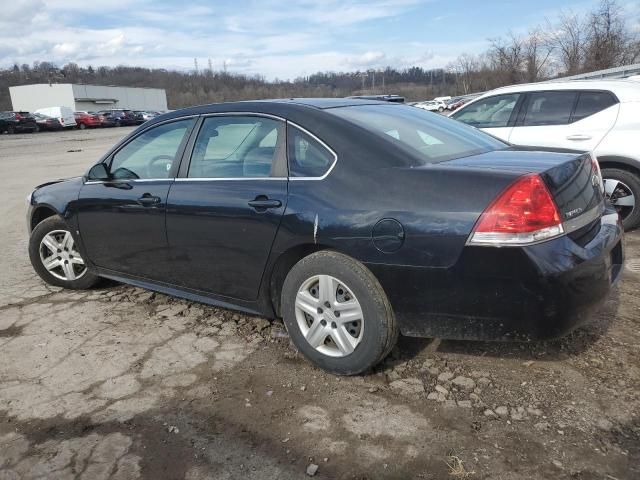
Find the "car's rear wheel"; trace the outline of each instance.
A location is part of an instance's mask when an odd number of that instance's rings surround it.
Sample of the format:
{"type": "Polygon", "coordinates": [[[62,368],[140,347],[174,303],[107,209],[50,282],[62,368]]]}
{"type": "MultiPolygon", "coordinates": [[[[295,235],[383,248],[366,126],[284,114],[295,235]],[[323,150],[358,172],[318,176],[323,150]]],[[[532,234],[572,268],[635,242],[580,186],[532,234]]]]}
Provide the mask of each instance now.
{"type": "Polygon", "coordinates": [[[442,113],[444,110],[444,108],[443,107],[439,107],[438,110],[438,112],[442,113]]]}
{"type": "Polygon", "coordinates": [[[35,227],[31,234],[29,242],[29,254],[32,265],[38,275],[48,284],[73,289],[86,289],[92,287],[99,281],[99,277],[88,271],[85,261],[79,253],[74,237],[66,223],[59,216],[52,216],[44,220],[35,227]]]}
{"type": "Polygon", "coordinates": [[[83,130],[87,128],[85,124],[84,123],[80,123],[79,125],[79,129],[83,130]]]}
{"type": "Polygon", "coordinates": [[[390,304],[381,286],[375,277],[364,265],[345,255],[330,251],[321,251],[310,255],[299,261],[288,274],[283,285],[281,302],[284,321],[293,342],[302,353],[320,368],[341,375],[359,374],[371,368],[384,358],[395,344],[398,336],[397,324],[390,304]]]}
{"type": "Polygon", "coordinates": [[[10,125],[11,126],[8,126],[6,131],[7,131],[8,134],[14,134],[15,132],[15,127],[10,125]]]}
{"type": "Polygon", "coordinates": [[[637,227],[640,225],[640,206],[638,202],[640,201],[640,178],[633,173],[625,170],[610,168],[604,168],[602,171],[606,196],[617,211],[622,221],[623,226],[626,231],[637,227]]]}

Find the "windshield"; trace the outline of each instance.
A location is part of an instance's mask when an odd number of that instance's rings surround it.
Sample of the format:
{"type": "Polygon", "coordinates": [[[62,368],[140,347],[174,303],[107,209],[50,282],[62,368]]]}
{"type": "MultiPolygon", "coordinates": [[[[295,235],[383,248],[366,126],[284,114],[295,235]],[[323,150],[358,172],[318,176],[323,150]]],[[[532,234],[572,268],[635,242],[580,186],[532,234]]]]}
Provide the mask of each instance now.
{"type": "Polygon", "coordinates": [[[507,144],[487,134],[441,115],[410,106],[388,105],[363,105],[332,109],[331,113],[373,131],[385,134],[401,148],[410,150],[420,160],[420,164],[435,163],[507,148],[507,144]]]}

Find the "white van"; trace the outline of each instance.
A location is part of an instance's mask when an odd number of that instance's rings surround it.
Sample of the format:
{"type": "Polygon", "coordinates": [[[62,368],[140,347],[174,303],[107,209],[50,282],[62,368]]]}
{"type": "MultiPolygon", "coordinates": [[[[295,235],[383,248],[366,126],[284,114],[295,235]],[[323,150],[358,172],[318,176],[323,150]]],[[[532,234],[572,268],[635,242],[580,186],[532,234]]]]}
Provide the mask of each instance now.
{"type": "Polygon", "coordinates": [[[71,128],[76,126],[75,116],[73,110],[67,107],[61,106],[59,107],[51,107],[38,109],[33,113],[36,113],[57,119],[59,121],[63,128],[71,128]]]}

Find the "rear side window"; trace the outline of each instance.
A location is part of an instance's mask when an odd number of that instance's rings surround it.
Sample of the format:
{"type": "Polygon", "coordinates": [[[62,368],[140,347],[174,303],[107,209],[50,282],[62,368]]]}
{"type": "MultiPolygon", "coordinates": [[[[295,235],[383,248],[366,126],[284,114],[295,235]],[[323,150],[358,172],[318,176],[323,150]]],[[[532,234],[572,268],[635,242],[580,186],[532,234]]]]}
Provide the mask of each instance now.
{"type": "Polygon", "coordinates": [[[291,177],[320,177],[327,173],[336,159],[333,153],[327,149],[324,145],[314,138],[298,128],[289,125],[288,130],[288,147],[289,173],[291,177]]]}
{"type": "Polygon", "coordinates": [[[617,103],[617,99],[609,92],[580,92],[577,104],[574,112],[572,116],[572,122],[575,122],[601,111],[617,103]]]}
{"type": "Polygon", "coordinates": [[[530,93],[528,100],[523,126],[535,126],[564,125],[568,124],[570,119],[572,110],[576,99],[576,92],[570,91],[550,91],[546,92],[542,92],[530,93]]]}
{"type": "Polygon", "coordinates": [[[493,128],[506,127],[519,98],[520,94],[510,94],[498,95],[479,100],[456,112],[451,117],[466,124],[479,128],[493,128]]]}
{"type": "Polygon", "coordinates": [[[188,173],[188,178],[244,178],[277,177],[276,161],[284,151],[280,146],[284,146],[284,123],[278,120],[257,116],[216,116],[205,118],[194,146],[188,173]]]}

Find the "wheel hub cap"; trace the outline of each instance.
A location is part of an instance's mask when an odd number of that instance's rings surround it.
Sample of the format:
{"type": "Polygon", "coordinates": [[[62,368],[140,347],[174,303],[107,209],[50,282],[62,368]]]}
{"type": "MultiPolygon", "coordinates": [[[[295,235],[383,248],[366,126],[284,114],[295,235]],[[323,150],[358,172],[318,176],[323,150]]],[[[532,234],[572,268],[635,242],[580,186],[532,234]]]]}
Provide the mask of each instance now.
{"type": "Polygon", "coordinates": [[[45,235],[40,243],[39,251],[41,262],[51,275],[61,280],[70,281],[78,279],[84,275],[87,270],[84,261],[77,250],[72,236],[69,231],[61,230],[55,230],[45,235]]]}
{"type": "Polygon", "coordinates": [[[631,189],[624,183],[615,179],[606,179],[605,177],[604,182],[605,192],[608,199],[615,208],[622,219],[624,219],[632,213],[635,207],[636,202],[635,197],[631,189]]]}
{"type": "Polygon", "coordinates": [[[303,335],[309,344],[319,352],[332,357],[343,357],[352,353],[362,340],[364,329],[364,322],[362,309],[356,297],[345,283],[329,275],[316,275],[305,281],[298,291],[295,302],[295,312],[298,325],[303,335]]]}

